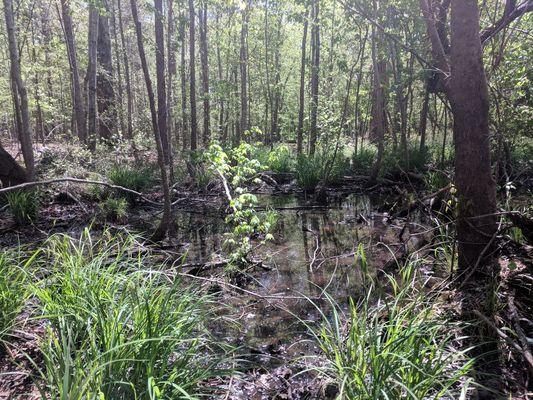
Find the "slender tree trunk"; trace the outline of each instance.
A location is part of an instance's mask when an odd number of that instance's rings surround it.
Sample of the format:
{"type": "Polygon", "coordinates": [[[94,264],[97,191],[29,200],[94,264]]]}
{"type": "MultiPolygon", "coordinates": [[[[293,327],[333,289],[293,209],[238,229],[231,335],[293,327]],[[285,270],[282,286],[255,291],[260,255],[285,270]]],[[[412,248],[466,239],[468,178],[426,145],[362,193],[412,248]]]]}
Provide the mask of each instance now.
{"type": "Polygon", "coordinates": [[[122,5],[120,0],[116,0],[118,1],[117,5],[118,9],[119,27],[120,37],[123,55],[123,59],[125,80],[126,87],[127,105],[127,121],[126,138],[132,141],[133,137],[133,98],[131,85],[130,68],[129,60],[128,55],[128,50],[126,44],[123,22],[122,5]]]}
{"type": "MultiPolygon", "coordinates": [[[[120,46],[119,37],[117,22],[117,12],[115,6],[115,0],[111,0],[111,19],[113,35],[114,47],[115,58],[117,75],[117,85],[118,97],[120,100],[116,106],[116,110],[118,110],[118,120],[119,122],[121,135],[126,135],[126,126],[124,118],[124,108],[122,99],[124,98],[123,82],[122,77],[122,69],[120,52],[121,52],[120,46]]],[[[127,50],[123,49],[122,51],[124,52],[127,50]]]]}
{"type": "Polygon", "coordinates": [[[191,124],[190,149],[194,152],[197,148],[197,119],[196,96],[196,63],[195,59],[196,55],[195,44],[196,40],[195,35],[195,15],[194,0],[189,0],[189,45],[190,79],[190,106],[191,124]]]}
{"type": "Polygon", "coordinates": [[[33,180],[35,175],[35,166],[32,142],[32,136],[29,113],[27,91],[21,76],[20,59],[15,28],[12,0],[3,0],[7,35],[11,68],[11,75],[14,80],[13,85],[14,90],[13,95],[19,100],[20,110],[20,120],[21,124],[19,134],[19,138],[26,167],[26,171],[28,180],[33,180]]]}
{"type": "MultiPolygon", "coordinates": [[[[175,141],[176,147],[178,144],[178,136],[173,123],[174,98],[173,93],[173,79],[176,73],[176,47],[174,35],[175,20],[174,15],[174,0],[167,0],[168,19],[167,24],[167,69],[168,73],[167,82],[167,130],[169,143],[171,143],[172,137],[172,132],[176,132],[175,141]]],[[[172,144],[168,147],[172,148],[172,144]]]]}
{"type": "Polygon", "coordinates": [[[181,20],[179,28],[181,43],[180,75],[181,97],[181,127],[180,127],[182,139],[182,149],[184,150],[188,149],[189,141],[188,123],[187,104],[187,95],[186,72],[186,19],[183,11],[183,13],[180,19],[181,20]]]}
{"type": "Polygon", "coordinates": [[[158,117],[156,107],[154,94],[144,48],[141,23],[140,23],[137,9],[136,0],[130,0],[132,15],[136,30],[137,42],[145,83],[147,89],[152,123],[152,127],[157,149],[158,159],[158,164],[160,169],[162,181],[164,198],[164,210],[162,219],[158,227],[152,236],[151,240],[158,241],[166,236],[169,226],[171,218],[171,204],[169,182],[165,165],[164,156],[164,151],[160,134],[158,117]]]}
{"type": "MultiPolygon", "coordinates": [[[[386,88],[387,84],[386,79],[386,68],[387,62],[381,45],[382,41],[381,36],[373,26],[372,45],[372,58],[374,74],[373,82],[372,111],[370,127],[370,137],[377,145],[377,156],[370,177],[370,182],[375,182],[381,170],[382,158],[383,160],[385,134],[386,130],[386,88]]],[[[376,14],[378,8],[374,0],[374,10],[376,14]]]]}
{"type": "Polygon", "coordinates": [[[86,77],[87,85],[87,100],[88,122],[88,141],[90,150],[94,151],[96,147],[97,125],[96,91],[97,71],[97,48],[98,26],[99,21],[98,10],[91,2],[89,8],[88,42],[88,61],[86,77]]]}
{"type": "Polygon", "coordinates": [[[459,198],[459,213],[457,227],[459,258],[459,267],[463,270],[468,270],[473,267],[496,231],[496,192],[491,167],[489,124],[489,94],[483,65],[482,50],[479,34],[479,12],[476,0],[451,0],[451,75],[448,92],[454,118],[455,166],[455,181],[459,198]]]}
{"type": "Polygon", "coordinates": [[[309,148],[309,154],[313,156],[316,150],[317,135],[317,123],[319,94],[319,80],[320,58],[320,32],[319,9],[320,0],[313,0],[312,13],[312,59],[311,82],[311,106],[309,148]]]}
{"type": "Polygon", "coordinates": [[[357,155],[358,147],[358,141],[359,137],[362,132],[362,125],[360,107],[360,92],[361,86],[363,79],[363,71],[365,59],[365,51],[366,45],[368,38],[368,26],[365,29],[365,35],[361,45],[360,57],[359,62],[359,68],[357,76],[357,80],[355,98],[354,113],[355,111],[354,126],[354,154],[357,155]]]}
{"type": "Polygon", "coordinates": [[[248,101],[248,45],[247,43],[248,33],[249,15],[251,4],[249,0],[247,0],[244,10],[242,12],[242,20],[240,42],[240,71],[241,85],[240,92],[241,98],[240,127],[237,139],[237,144],[241,139],[241,135],[250,129],[249,121],[250,123],[248,112],[249,108],[248,101]]]}
{"type": "Polygon", "coordinates": [[[82,88],[80,80],[76,49],[75,44],[75,39],[72,24],[72,20],[70,6],[70,0],[61,0],[61,9],[66,43],[71,73],[71,84],[73,107],[73,111],[75,116],[77,133],[79,140],[83,143],[87,143],[87,128],[86,111],[84,106],[82,88]]]}
{"type": "Polygon", "coordinates": [[[163,148],[163,156],[165,165],[169,165],[170,161],[170,155],[169,142],[167,134],[167,104],[165,74],[165,53],[164,38],[163,15],[163,0],[154,0],[155,8],[155,21],[154,25],[155,29],[156,53],[156,76],[157,90],[158,120],[159,136],[160,136],[163,148]]]}
{"type": "Polygon", "coordinates": [[[428,85],[426,85],[424,97],[421,110],[419,127],[420,145],[420,152],[426,151],[427,124],[429,109],[430,89],[428,85]]]}
{"type": "Polygon", "coordinates": [[[297,153],[298,155],[302,154],[303,150],[303,126],[304,120],[305,98],[305,75],[307,58],[306,55],[307,40],[308,26],[309,19],[308,18],[309,11],[306,9],[304,17],[303,33],[301,45],[301,57],[300,76],[299,99],[298,125],[297,132],[297,153]]]}
{"type": "MultiPolygon", "coordinates": [[[[219,95],[219,105],[218,128],[218,133],[221,140],[223,142],[228,138],[224,136],[225,127],[224,121],[225,111],[225,104],[224,95],[219,95]]],[[[221,53],[220,44],[220,40],[216,40],[216,45],[217,67],[218,80],[219,84],[223,82],[223,73],[221,53]]],[[[220,34],[220,16],[217,10],[216,18],[217,34],[218,38],[220,34]]]]}
{"type": "Polygon", "coordinates": [[[205,148],[209,143],[211,135],[210,128],[210,104],[209,81],[208,47],[208,37],[207,31],[208,27],[207,18],[207,0],[202,0],[202,6],[199,13],[200,44],[201,69],[203,108],[203,144],[205,148]]]}
{"type": "Polygon", "coordinates": [[[101,5],[104,7],[105,14],[99,14],[98,20],[97,57],[97,63],[99,67],[97,70],[97,94],[98,116],[98,129],[100,138],[109,145],[113,140],[113,136],[115,132],[116,122],[115,96],[113,86],[112,48],[111,43],[109,25],[109,13],[108,0],[103,0],[101,5]]]}

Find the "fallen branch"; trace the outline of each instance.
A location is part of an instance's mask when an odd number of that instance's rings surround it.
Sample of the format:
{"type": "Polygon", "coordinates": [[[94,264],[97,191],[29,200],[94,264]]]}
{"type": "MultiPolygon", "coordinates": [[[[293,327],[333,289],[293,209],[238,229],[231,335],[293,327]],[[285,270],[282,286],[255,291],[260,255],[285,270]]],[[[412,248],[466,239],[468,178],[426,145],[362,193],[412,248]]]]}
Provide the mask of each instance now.
{"type": "Polygon", "coordinates": [[[28,182],[0,189],[0,194],[6,193],[22,189],[27,189],[32,187],[52,184],[56,183],[60,183],[69,182],[83,184],[98,185],[114,189],[120,190],[127,193],[134,194],[148,203],[160,206],[161,204],[153,201],[145,197],[142,193],[120,186],[101,181],[87,180],[69,177],[65,177],[63,178],[59,178],[47,180],[40,181],[36,181],[28,182]]]}
{"type": "Polygon", "coordinates": [[[473,313],[486,323],[498,336],[504,340],[512,347],[519,352],[522,352],[522,348],[518,345],[505,333],[501,330],[487,317],[477,310],[473,310],[473,313]]]}

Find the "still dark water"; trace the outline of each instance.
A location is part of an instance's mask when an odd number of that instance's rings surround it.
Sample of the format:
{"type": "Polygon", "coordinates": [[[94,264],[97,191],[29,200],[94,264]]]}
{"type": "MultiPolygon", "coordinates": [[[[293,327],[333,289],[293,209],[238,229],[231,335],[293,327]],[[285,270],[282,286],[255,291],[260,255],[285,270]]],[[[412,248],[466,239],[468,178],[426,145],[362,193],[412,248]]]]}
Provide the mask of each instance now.
{"type": "MultiPolygon", "coordinates": [[[[358,248],[363,247],[370,273],[376,273],[403,246],[411,247],[424,236],[415,234],[426,229],[419,222],[390,222],[383,210],[387,208],[387,200],[378,200],[365,196],[350,196],[326,207],[308,203],[293,196],[265,196],[260,198],[261,207],[278,209],[279,219],[275,240],[256,251],[271,269],[254,271],[251,275],[246,289],[262,295],[289,297],[282,300],[257,297],[233,292],[224,297],[224,302],[229,306],[231,318],[238,323],[231,329],[214,326],[213,330],[216,335],[226,337],[233,343],[253,352],[262,365],[282,363],[287,358],[307,354],[314,351],[305,340],[307,329],[300,319],[306,320],[312,326],[319,327],[320,315],[317,308],[328,309],[327,300],[318,298],[326,291],[338,304],[345,304],[348,298],[363,295],[361,266],[358,248]],[[293,297],[308,297],[316,300],[297,299],[293,297]]],[[[177,224],[186,235],[188,262],[208,262],[220,249],[226,227],[223,218],[218,215],[182,212],[178,216],[177,224]]]]}

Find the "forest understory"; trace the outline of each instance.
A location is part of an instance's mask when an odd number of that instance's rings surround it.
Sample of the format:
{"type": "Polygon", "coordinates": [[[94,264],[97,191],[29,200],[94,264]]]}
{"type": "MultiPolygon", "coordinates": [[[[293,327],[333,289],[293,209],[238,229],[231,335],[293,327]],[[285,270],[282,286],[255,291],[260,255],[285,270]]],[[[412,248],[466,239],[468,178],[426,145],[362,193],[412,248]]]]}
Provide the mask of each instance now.
{"type": "Polygon", "coordinates": [[[533,69],[533,0],[34,0],[2,0],[0,37],[0,400],[118,400],[233,399],[438,400],[531,399],[533,395],[533,69]]]}

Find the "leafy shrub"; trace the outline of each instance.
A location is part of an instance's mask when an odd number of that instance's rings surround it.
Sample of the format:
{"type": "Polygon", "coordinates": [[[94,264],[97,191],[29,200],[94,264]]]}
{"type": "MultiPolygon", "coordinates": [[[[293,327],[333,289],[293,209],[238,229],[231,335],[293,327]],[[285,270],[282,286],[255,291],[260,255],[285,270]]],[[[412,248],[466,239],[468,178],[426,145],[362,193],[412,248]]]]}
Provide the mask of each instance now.
{"type": "Polygon", "coordinates": [[[23,189],[10,192],[6,194],[7,201],[12,214],[16,223],[22,225],[32,223],[37,217],[39,209],[39,196],[37,191],[33,190],[25,190],[23,189]]]}
{"type": "Polygon", "coordinates": [[[123,198],[119,198],[109,197],[102,201],[99,206],[101,212],[106,220],[117,222],[123,221],[127,217],[128,204],[127,200],[123,198]]]}
{"type": "Polygon", "coordinates": [[[438,190],[447,186],[450,182],[448,176],[444,173],[440,171],[429,171],[424,174],[424,182],[427,189],[434,191],[438,190]]]}
{"type": "Polygon", "coordinates": [[[465,352],[451,348],[455,339],[454,324],[450,321],[443,321],[436,312],[435,298],[417,290],[414,275],[414,264],[403,267],[401,283],[391,276],[389,280],[392,291],[391,295],[385,295],[367,276],[367,290],[360,301],[350,300],[347,314],[330,298],[332,316],[326,316],[317,304],[317,308],[323,317],[321,329],[309,327],[320,348],[329,361],[320,372],[336,382],[339,392],[338,399],[399,399],[408,398],[414,400],[448,398],[460,398],[456,384],[471,370],[472,361],[467,358],[465,352]]]}
{"type": "Polygon", "coordinates": [[[15,324],[16,319],[23,307],[26,297],[26,291],[25,286],[26,280],[26,276],[23,269],[18,266],[16,261],[7,251],[0,253],[0,342],[1,344],[10,333],[15,324]]]}
{"type": "Polygon", "coordinates": [[[206,348],[210,343],[205,326],[207,299],[194,289],[182,287],[178,279],[169,284],[163,272],[158,270],[148,255],[141,256],[135,237],[115,235],[104,230],[102,239],[95,241],[86,230],[79,241],[64,235],[53,236],[47,243],[45,255],[39,262],[45,269],[44,277],[32,287],[42,307],[42,316],[49,322],[42,347],[43,363],[39,373],[45,385],[41,388],[43,398],[52,399],[153,399],[153,390],[159,393],[158,398],[173,399],[190,398],[199,392],[198,383],[214,375],[216,360],[207,355],[206,348]]]}
{"type": "Polygon", "coordinates": [[[353,170],[357,173],[364,175],[370,174],[375,161],[376,155],[376,150],[372,148],[368,147],[364,147],[358,151],[356,155],[355,152],[352,159],[353,163],[353,170]]]}
{"type": "MultiPolygon", "coordinates": [[[[117,164],[112,167],[108,173],[108,179],[115,185],[124,187],[128,189],[140,192],[150,185],[153,180],[152,168],[147,167],[141,168],[131,167],[127,165],[119,165],[117,164]]],[[[135,195],[130,193],[126,193],[123,191],[117,191],[116,195],[126,198],[131,203],[133,203],[135,199],[135,195]]]]}
{"type": "Polygon", "coordinates": [[[271,171],[278,174],[285,174],[291,172],[293,165],[293,158],[292,153],[288,146],[284,145],[277,145],[273,150],[269,152],[266,164],[271,171]]]}

